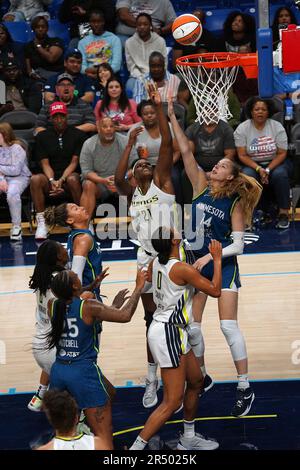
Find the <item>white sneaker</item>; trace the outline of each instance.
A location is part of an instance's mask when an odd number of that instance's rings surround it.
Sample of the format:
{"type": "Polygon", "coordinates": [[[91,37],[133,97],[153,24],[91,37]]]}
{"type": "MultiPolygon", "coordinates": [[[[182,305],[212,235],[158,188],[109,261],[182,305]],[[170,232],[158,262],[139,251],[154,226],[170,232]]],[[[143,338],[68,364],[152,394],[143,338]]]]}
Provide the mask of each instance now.
{"type": "Polygon", "coordinates": [[[30,402],[29,402],[27,406],[29,410],[36,412],[38,412],[42,411],[42,399],[41,399],[35,394],[32,398],[30,402]]]}
{"type": "Polygon", "coordinates": [[[144,407],[146,408],[150,408],[156,405],[158,401],[157,392],[157,391],[160,387],[160,384],[158,380],[150,381],[147,377],[145,381],[146,386],[145,391],[142,402],[144,407]]]}
{"type": "Polygon", "coordinates": [[[43,240],[47,239],[48,233],[47,227],[45,222],[44,215],[42,214],[38,214],[37,217],[37,227],[35,235],[35,239],[38,240],[43,240]]]}
{"type": "Polygon", "coordinates": [[[18,241],[22,239],[22,229],[20,225],[13,225],[10,231],[10,240],[14,241],[18,241]]]}
{"type": "Polygon", "coordinates": [[[181,436],[177,445],[177,449],[180,450],[214,450],[218,448],[219,447],[219,443],[212,439],[205,439],[201,434],[195,433],[194,437],[188,438],[183,437],[185,436],[181,436]]]}

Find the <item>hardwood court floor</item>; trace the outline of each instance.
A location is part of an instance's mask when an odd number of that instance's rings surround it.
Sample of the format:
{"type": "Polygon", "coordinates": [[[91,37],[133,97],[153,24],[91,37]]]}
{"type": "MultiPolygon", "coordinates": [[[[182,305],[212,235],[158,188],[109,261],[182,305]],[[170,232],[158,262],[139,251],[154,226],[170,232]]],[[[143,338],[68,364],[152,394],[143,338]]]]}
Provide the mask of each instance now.
{"type": "MultiPolygon", "coordinates": [[[[300,330],[299,312],[300,298],[300,252],[257,254],[241,256],[239,262],[243,287],[240,292],[239,319],[240,326],[245,335],[248,349],[250,377],[254,379],[299,378],[300,374],[300,330]],[[296,349],[297,345],[299,350],[298,355],[296,349]]],[[[31,350],[31,339],[34,332],[35,297],[28,289],[28,279],[34,269],[30,266],[0,268],[0,339],[6,348],[6,364],[0,364],[0,393],[15,387],[16,392],[33,391],[38,383],[40,371],[34,360],[31,350]]],[[[124,385],[129,382],[139,385],[142,381],[146,370],[145,335],[142,307],[140,303],[131,323],[122,325],[105,323],[101,341],[99,363],[105,375],[116,385],[124,385]]],[[[209,298],[203,321],[203,329],[206,346],[206,359],[207,369],[214,379],[219,381],[235,379],[235,373],[228,347],[220,330],[217,313],[217,301],[209,298]]],[[[118,290],[125,288],[133,289],[136,270],[136,261],[105,262],[103,266],[110,265],[110,275],[104,282],[102,292],[109,297],[106,301],[111,303],[118,290]]]]}

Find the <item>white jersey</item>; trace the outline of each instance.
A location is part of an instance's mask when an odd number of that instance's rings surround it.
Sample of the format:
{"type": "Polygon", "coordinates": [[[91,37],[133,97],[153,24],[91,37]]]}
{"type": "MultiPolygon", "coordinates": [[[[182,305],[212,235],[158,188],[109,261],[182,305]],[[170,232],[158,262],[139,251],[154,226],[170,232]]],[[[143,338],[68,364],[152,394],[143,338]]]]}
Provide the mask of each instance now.
{"type": "Polygon", "coordinates": [[[153,181],[152,181],[146,194],[142,193],[139,187],[136,188],[133,194],[130,209],[129,211],[132,218],[132,226],[142,247],[149,253],[156,254],[151,242],[152,235],[159,226],[174,227],[174,221],[175,195],[168,194],[156,186],[153,181]]]}
{"type": "Polygon", "coordinates": [[[193,321],[192,310],[192,304],[194,293],[194,287],[189,285],[181,286],[175,284],[169,277],[170,271],[174,265],[180,261],[177,259],[170,259],[166,265],[160,264],[158,258],[154,258],[152,275],[153,291],[153,298],[157,308],[156,309],[153,315],[153,319],[159,322],[167,323],[184,327],[189,323],[193,321]]]}
{"type": "Polygon", "coordinates": [[[82,434],[80,434],[80,435],[73,438],[54,438],[53,443],[53,449],[56,450],[95,450],[95,445],[94,436],[82,434]]]}
{"type": "Polygon", "coordinates": [[[51,330],[51,321],[47,311],[48,305],[48,301],[53,298],[56,298],[52,292],[49,288],[43,296],[38,289],[36,292],[36,299],[37,303],[36,312],[36,327],[37,331],[46,334],[51,330]]]}

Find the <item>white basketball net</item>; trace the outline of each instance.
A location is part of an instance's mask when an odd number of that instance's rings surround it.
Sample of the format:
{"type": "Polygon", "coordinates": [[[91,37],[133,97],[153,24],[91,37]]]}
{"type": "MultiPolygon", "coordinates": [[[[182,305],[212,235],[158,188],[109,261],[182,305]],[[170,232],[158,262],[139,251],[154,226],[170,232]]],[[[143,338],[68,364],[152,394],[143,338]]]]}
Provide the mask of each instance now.
{"type": "MultiPolygon", "coordinates": [[[[201,124],[218,123],[221,119],[227,122],[232,116],[228,107],[228,92],[236,78],[238,70],[238,66],[230,66],[222,68],[206,68],[205,65],[201,65],[205,60],[205,56],[192,59],[195,63],[199,62],[197,66],[185,65],[177,65],[177,68],[187,84],[195,104],[197,117],[196,121],[201,124]]],[[[221,59],[215,55],[211,54],[208,62],[219,62],[227,57],[221,59]]],[[[192,60],[187,57],[178,60],[188,63],[192,60]]],[[[228,54],[228,59],[231,57],[228,54]]]]}

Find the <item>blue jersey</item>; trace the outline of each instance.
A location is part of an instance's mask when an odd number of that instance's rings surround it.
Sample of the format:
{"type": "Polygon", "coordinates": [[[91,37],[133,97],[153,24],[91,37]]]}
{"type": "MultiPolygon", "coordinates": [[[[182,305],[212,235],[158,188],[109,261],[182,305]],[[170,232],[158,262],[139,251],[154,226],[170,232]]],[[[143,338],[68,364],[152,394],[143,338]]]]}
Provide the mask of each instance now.
{"type": "MultiPolygon", "coordinates": [[[[56,358],[59,360],[71,362],[78,362],[84,360],[90,360],[96,363],[99,347],[99,343],[97,331],[97,326],[96,322],[92,325],[87,325],[82,318],[82,310],[85,301],[77,297],[73,299],[72,303],[67,305],[64,321],[64,325],[63,332],[59,341],[56,358]]],[[[57,300],[54,300],[52,306],[51,313],[51,317],[55,319],[57,300]]]]}
{"type": "MultiPolygon", "coordinates": [[[[96,242],[90,230],[86,229],[72,229],[68,237],[67,247],[68,255],[71,262],[73,258],[73,244],[74,240],[77,235],[87,233],[92,239],[93,243],[91,248],[86,258],[86,262],[83,273],[82,280],[82,285],[86,286],[92,283],[95,279],[102,271],[102,255],[99,243],[96,242]]],[[[98,289],[93,290],[98,300],[101,300],[100,296],[99,287],[98,289]]]]}
{"type": "Polygon", "coordinates": [[[232,211],[240,197],[237,193],[231,197],[214,198],[211,194],[209,188],[207,187],[196,197],[192,200],[192,228],[193,236],[188,236],[188,240],[191,245],[193,250],[198,257],[203,256],[209,252],[209,244],[212,239],[219,241],[222,245],[223,248],[232,243],[230,236],[232,231],[231,220],[232,211]]]}

